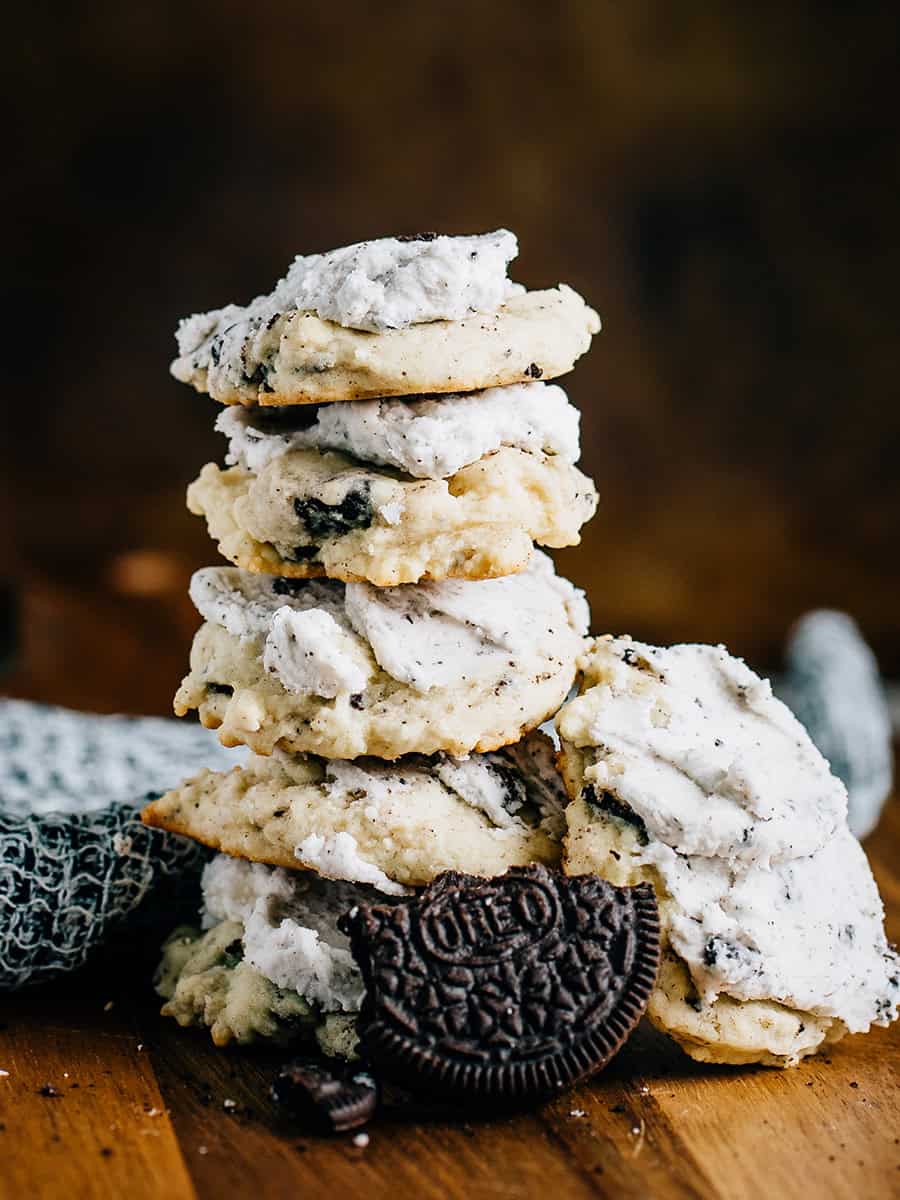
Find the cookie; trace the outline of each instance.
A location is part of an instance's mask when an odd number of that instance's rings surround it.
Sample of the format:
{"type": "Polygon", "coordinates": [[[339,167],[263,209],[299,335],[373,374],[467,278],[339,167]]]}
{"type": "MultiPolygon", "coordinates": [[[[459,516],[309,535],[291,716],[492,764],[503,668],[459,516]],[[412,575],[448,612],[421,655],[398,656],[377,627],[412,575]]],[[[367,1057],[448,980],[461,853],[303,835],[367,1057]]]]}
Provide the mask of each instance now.
{"type": "Polygon", "coordinates": [[[191,653],[191,670],[175,697],[175,713],[197,709],[203,724],[217,729],[224,745],[246,744],[257,753],[269,754],[276,748],[330,758],[356,758],[367,754],[391,760],[410,753],[490,751],[516,741],[556,711],[571,686],[589,615],[582,593],[554,574],[551,561],[538,551],[523,572],[495,580],[446,582],[377,589],[363,583],[289,580],[247,573],[235,568],[208,568],[194,575],[190,594],[206,622],[196,635],[191,653]]]}
{"type": "Polygon", "coordinates": [[[659,928],[652,888],[617,889],[594,875],[568,879],[542,867],[516,868],[496,879],[486,880],[455,873],[445,874],[417,898],[390,906],[361,903],[338,923],[348,933],[367,988],[359,1023],[360,1045],[381,1073],[406,1085],[471,1103],[518,1105],[549,1098],[603,1067],[619,1049],[640,1018],[654,985],[659,956],[659,928]]]}
{"type": "Polygon", "coordinates": [[[389,891],[427,884],[445,870],[464,870],[487,877],[503,873],[510,865],[559,862],[566,796],[553,761],[553,743],[537,731],[517,745],[495,753],[465,758],[410,756],[392,764],[369,758],[349,762],[277,753],[269,758],[254,756],[243,766],[224,773],[205,770],[147,806],[142,815],[146,824],[185,835],[228,854],[287,868],[314,867],[320,874],[373,884],[389,891]]]}
{"type": "Polygon", "coordinates": [[[176,378],[224,403],[276,405],[316,403],[419,393],[450,393],[556,377],[571,369],[601,325],[597,316],[575,292],[563,285],[547,291],[526,292],[506,279],[506,264],[517,250],[513,236],[503,231],[480,238],[381,239],[321,255],[300,257],[270,295],[258,297],[247,306],[232,305],[182,321],[177,332],[179,354],[170,367],[176,378]]]}
{"type": "Polygon", "coordinates": [[[166,1001],[161,1012],[184,1025],[207,1025],[216,1045],[267,1040],[283,1044],[325,1036],[335,1042],[332,1021],[359,1012],[364,986],[344,934],[337,929],[337,919],[354,905],[379,895],[368,887],[324,880],[311,871],[288,872],[221,855],[213,858],[203,871],[203,933],[195,929],[177,929],[166,943],[156,981],[157,991],[166,1001]]]}
{"type": "Polygon", "coordinates": [[[623,638],[602,638],[583,656],[584,694],[563,707],[558,717],[563,775],[573,801],[567,811],[566,872],[598,872],[619,886],[651,881],[658,893],[668,963],[647,1012],[653,1020],[702,1061],[758,1062],[786,1066],[847,1032],[861,1032],[894,1019],[900,996],[898,960],[884,938],[882,906],[865,855],[846,827],[846,794],[801,726],[764,681],[720,647],[686,645],[660,649],[623,638]]]}
{"type": "Polygon", "coordinates": [[[296,449],[276,459],[255,475],[237,466],[224,471],[208,463],[188,490],[188,505],[193,514],[205,516],[210,534],[224,557],[245,569],[296,578],[326,576],[347,581],[368,581],[380,587],[450,578],[485,579],[517,572],[527,563],[535,543],[556,547],[578,544],[581,527],[595,512],[597,497],[591,480],[565,461],[505,447],[443,480],[413,480],[384,468],[366,466],[340,453],[296,449]]]}
{"type": "Polygon", "coordinates": [[[183,1027],[206,1025],[215,1045],[248,1044],[261,1039],[284,1046],[313,1035],[317,1022],[316,1012],[295,990],[279,988],[243,960],[242,938],[243,928],[240,922],[222,921],[205,933],[191,926],[179,926],[165,942],[156,980],[157,993],[165,1000],[160,1015],[173,1018],[183,1027]]]}

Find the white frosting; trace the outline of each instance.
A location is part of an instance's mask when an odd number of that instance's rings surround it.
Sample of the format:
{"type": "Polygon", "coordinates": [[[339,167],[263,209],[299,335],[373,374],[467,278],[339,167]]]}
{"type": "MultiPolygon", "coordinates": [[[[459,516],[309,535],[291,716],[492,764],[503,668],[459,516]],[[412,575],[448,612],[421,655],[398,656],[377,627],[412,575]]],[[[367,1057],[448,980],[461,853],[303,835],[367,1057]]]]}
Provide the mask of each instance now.
{"type": "Polygon", "coordinates": [[[651,836],[690,854],[732,856],[755,864],[810,853],[822,846],[846,820],[846,792],[795,717],[772,693],[770,685],[721,647],[690,645],[656,648],[622,638],[600,643],[596,661],[602,662],[602,678],[586,699],[575,701],[578,713],[584,715],[588,742],[598,748],[590,781],[598,790],[609,789],[642,818],[651,836]]]}
{"type": "Polygon", "coordinates": [[[190,599],[204,619],[220,626],[234,636],[244,639],[267,634],[271,627],[273,618],[280,609],[287,607],[297,611],[319,609],[328,613],[340,624],[347,624],[343,614],[343,585],[330,581],[312,580],[299,583],[291,590],[278,591],[280,587],[294,587],[281,584],[271,577],[226,567],[211,567],[198,570],[192,577],[189,588],[190,599]]]}
{"type": "Polygon", "coordinates": [[[284,582],[231,567],[206,568],[193,575],[191,597],[202,616],[240,638],[263,637],[263,663],[288,690],[331,697],[359,692],[372,671],[372,658],[391,677],[424,693],[437,687],[462,686],[516,667],[518,657],[542,657],[551,662],[558,661],[557,640],[571,641],[573,625],[579,634],[587,633],[588,609],[582,592],[554,574],[551,559],[538,551],[524,572],[496,580],[443,582],[377,589],[368,584],[313,580],[289,588],[284,582]]]}
{"type": "Polygon", "coordinates": [[[504,664],[515,666],[516,657],[529,653],[553,658],[555,641],[560,633],[560,598],[581,633],[587,633],[588,613],[582,593],[554,574],[550,558],[536,552],[523,572],[498,579],[473,582],[453,580],[383,589],[364,583],[347,584],[346,612],[356,631],[368,641],[378,662],[394,678],[422,692],[463,682],[473,682],[496,674],[504,664]]]}
{"type": "Polygon", "coordinates": [[[669,936],[673,949],[686,961],[702,998],[711,1003],[721,991],[738,1000],[774,999],[799,1010],[841,1019],[852,1033],[865,1031],[873,1021],[887,1024],[900,1000],[900,988],[887,980],[900,972],[900,965],[888,949],[883,932],[883,909],[865,854],[853,835],[845,827],[813,854],[774,864],[771,868],[737,870],[724,859],[682,855],[660,842],[649,844],[642,857],[657,867],[678,910],[670,917],[669,936]]]}
{"type": "Polygon", "coordinates": [[[300,864],[315,871],[323,878],[367,884],[389,895],[404,895],[410,893],[410,889],[392,880],[379,868],[360,856],[356,839],[344,830],[330,835],[311,834],[297,845],[294,852],[300,864]]]}
{"type": "Polygon", "coordinates": [[[561,777],[556,769],[552,744],[546,736],[534,731],[520,742],[496,752],[457,758],[441,753],[428,757],[412,757],[396,762],[380,762],[372,757],[353,761],[323,760],[326,790],[338,799],[365,798],[373,819],[377,819],[379,808],[412,788],[422,788],[426,781],[436,778],[443,786],[470,806],[479,810],[495,827],[505,829],[536,823],[533,813],[539,815],[539,823],[550,836],[561,837],[564,824],[562,815],[567,799],[561,777]]]}
{"type": "Polygon", "coordinates": [[[444,479],[505,445],[535,454],[557,455],[574,464],[579,459],[579,414],[559,385],[534,382],[434,398],[368,400],[324,405],[315,410],[284,410],[272,416],[270,411],[234,406],[220,412],[215,427],[230,439],[226,462],[257,472],[287,451],[310,448],[341,451],[368,463],[396,468],[416,478],[444,479]]]}
{"type": "Polygon", "coordinates": [[[236,385],[243,377],[242,353],[248,340],[262,338],[280,314],[292,310],[307,311],[348,328],[377,331],[444,319],[458,320],[475,311],[496,311],[509,297],[524,290],[507,279],[507,264],[517,255],[517,238],[506,230],[468,237],[436,237],[431,240],[378,239],[316,255],[298,256],[271,293],[259,296],[245,306],[233,304],[181,320],[176,335],[180,357],[190,356],[215,339],[210,351],[213,363],[236,385]]]}
{"type": "Polygon", "coordinates": [[[621,817],[609,803],[630,808],[645,826],[631,853],[635,861],[658,869],[665,888],[664,905],[672,948],[683,958],[702,997],[709,1002],[722,992],[739,1000],[768,999],[823,1016],[839,1017],[852,1032],[892,1020],[900,994],[897,963],[884,938],[882,906],[864,854],[846,827],[846,792],[795,717],[772,695],[769,684],[720,647],[690,645],[656,648],[624,638],[601,638],[585,662],[589,690],[561,710],[557,723],[563,740],[581,747],[585,755],[585,800],[621,817]]]}
{"type": "Polygon", "coordinates": [[[263,655],[265,669],[276,674],[285,688],[298,694],[311,694],[331,699],[342,693],[359,693],[364,689],[372,672],[370,662],[359,646],[359,641],[341,628],[329,612],[321,608],[303,610],[281,607],[273,615],[268,629],[263,655]]]}
{"type": "Polygon", "coordinates": [[[368,895],[364,890],[345,884],[324,882],[312,874],[287,871],[218,854],[204,869],[202,880],[204,907],[203,922],[205,929],[225,919],[243,922],[244,960],[279,987],[296,990],[302,997],[327,1012],[357,1012],[365,990],[346,937],[337,928],[337,918],[368,895]]]}
{"type": "Polygon", "coordinates": [[[435,762],[434,773],[441,782],[469,805],[483,812],[490,822],[500,828],[513,827],[516,823],[515,817],[527,798],[523,781],[509,770],[508,764],[500,763],[498,755],[478,755],[463,759],[441,756],[435,762]],[[491,770],[492,760],[496,766],[506,766],[506,772],[491,770]]]}

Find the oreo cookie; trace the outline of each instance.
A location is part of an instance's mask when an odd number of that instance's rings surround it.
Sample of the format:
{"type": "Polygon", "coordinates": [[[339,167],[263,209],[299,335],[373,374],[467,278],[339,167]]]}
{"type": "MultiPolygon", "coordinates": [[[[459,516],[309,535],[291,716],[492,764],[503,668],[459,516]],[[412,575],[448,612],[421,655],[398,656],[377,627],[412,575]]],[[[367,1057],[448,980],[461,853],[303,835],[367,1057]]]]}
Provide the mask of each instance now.
{"type": "Polygon", "coordinates": [[[416,898],[390,905],[358,905],[340,920],[368,989],[358,1025],[363,1051],[385,1078],[442,1097],[516,1106],[553,1096],[606,1066],[638,1023],[654,986],[659,960],[659,918],[652,886],[618,889],[595,875],[568,877],[535,865],[490,880],[447,871],[416,898]]]}
{"type": "Polygon", "coordinates": [[[349,1069],[330,1069],[315,1059],[298,1059],[284,1065],[272,1084],[272,1098],[289,1112],[320,1132],[338,1133],[356,1128],[368,1122],[376,1110],[378,1102],[378,1088],[374,1079],[366,1071],[349,1069]]]}

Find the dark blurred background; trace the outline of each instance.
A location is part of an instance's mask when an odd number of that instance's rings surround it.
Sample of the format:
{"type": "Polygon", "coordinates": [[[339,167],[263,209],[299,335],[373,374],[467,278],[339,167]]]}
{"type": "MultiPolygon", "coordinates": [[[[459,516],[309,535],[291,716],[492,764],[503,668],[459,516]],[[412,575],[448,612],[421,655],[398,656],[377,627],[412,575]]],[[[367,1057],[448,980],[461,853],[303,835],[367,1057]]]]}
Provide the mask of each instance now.
{"type": "Polygon", "coordinates": [[[589,591],[596,626],[656,640],[722,640],[761,666],[776,666],[787,625],[809,606],[839,605],[856,616],[888,671],[900,673],[900,526],[896,80],[896,4],[644,2],[311,4],[182,2],[27,5],[6,16],[7,155],[6,379],[2,405],[2,573],[14,592],[21,648],[5,690],[103,709],[167,712],[197,618],[183,594],[191,568],[216,559],[201,522],[184,511],[184,486],[225,444],[211,429],[217,406],[167,376],[177,317],[267,290],[294,255],[390,232],[516,230],[522,249],[512,274],[533,288],[569,281],[601,311],[605,330],[565,385],[584,413],[584,466],[597,479],[602,505],[581,546],[558,556],[562,568],[589,591]]]}

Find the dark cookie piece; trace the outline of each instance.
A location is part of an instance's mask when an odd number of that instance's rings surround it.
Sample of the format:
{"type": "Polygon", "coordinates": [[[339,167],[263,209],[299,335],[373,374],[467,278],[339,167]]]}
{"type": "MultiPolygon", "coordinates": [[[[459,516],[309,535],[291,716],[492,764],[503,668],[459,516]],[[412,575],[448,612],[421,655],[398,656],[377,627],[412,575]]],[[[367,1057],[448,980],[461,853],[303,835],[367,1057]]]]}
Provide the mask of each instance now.
{"type": "Polygon", "coordinates": [[[435,240],[439,236],[436,232],[431,231],[415,234],[411,234],[397,235],[396,240],[403,243],[416,242],[430,242],[435,240]]]}
{"type": "Polygon", "coordinates": [[[329,505],[314,497],[302,498],[296,497],[293,502],[294,510],[313,540],[320,542],[328,538],[339,537],[355,529],[368,527],[374,519],[374,511],[370,500],[368,485],[350,489],[339,504],[329,505]]]}
{"type": "Polygon", "coordinates": [[[644,820],[628,806],[608,791],[602,791],[598,794],[593,784],[588,784],[582,790],[581,797],[592,810],[610,815],[630,825],[637,831],[639,843],[646,846],[650,838],[644,820]]]}
{"type": "Polygon", "coordinates": [[[300,545],[295,547],[291,553],[292,560],[299,563],[313,560],[317,555],[320,548],[315,545],[300,545]]]}
{"type": "Polygon", "coordinates": [[[206,690],[208,694],[217,694],[229,696],[233,695],[234,689],[232,685],[224,684],[216,682],[210,682],[206,684],[206,690]]]}
{"type": "Polygon", "coordinates": [[[310,1059],[297,1059],[285,1065],[272,1084],[272,1097],[293,1114],[325,1132],[342,1132],[364,1125],[374,1114],[378,1101],[378,1089],[375,1081],[366,1071],[325,1067],[321,1062],[310,1059]]]}
{"type": "Polygon", "coordinates": [[[271,582],[271,586],[273,593],[280,596],[299,595],[308,585],[308,581],[304,579],[297,579],[277,576],[272,578],[271,582]]]}
{"type": "Polygon", "coordinates": [[[360,905],[340,919],[368,988],[358,1027],[364,1051],[386,1077],[437,1095],[515,1105],[552,1096],[601,1068],[615,1055],[641,1017],[655,982],[659,958],[659,922],[653,887],[616,888],[594,874],[568,878],[540,866],[512,869],[504,876],[489,880],[447,871],[418,897],[392,905],[360,905]]]}
{"type": "Polygon", "coordinates": [[[288,435],[311,427],[318,418],[319,405],[295,405],[289,406],[252,407],[249,411],[250,435],[252,440],[252,431],[268,435],[288,435]]]}

